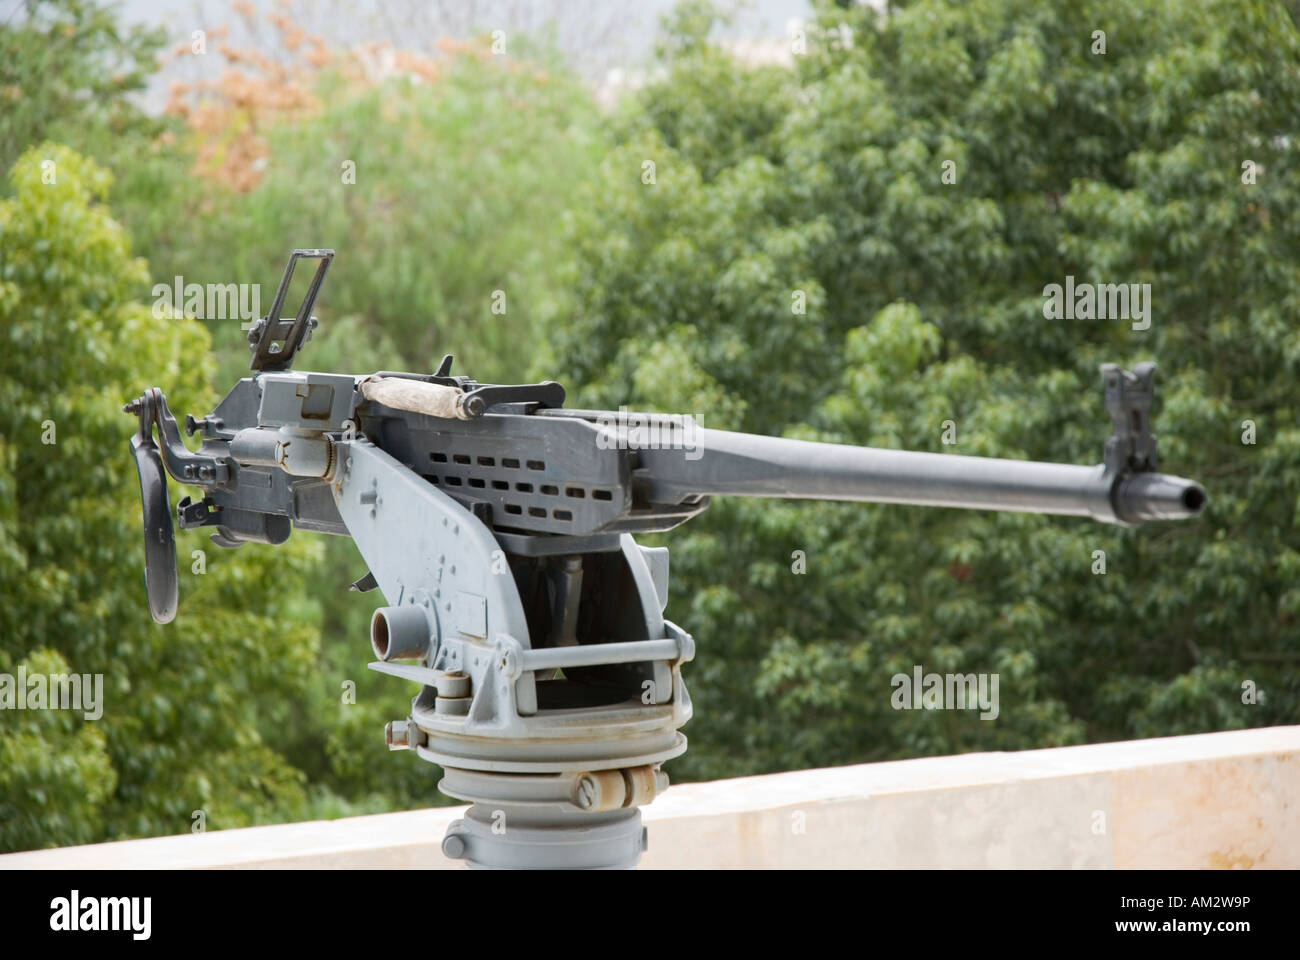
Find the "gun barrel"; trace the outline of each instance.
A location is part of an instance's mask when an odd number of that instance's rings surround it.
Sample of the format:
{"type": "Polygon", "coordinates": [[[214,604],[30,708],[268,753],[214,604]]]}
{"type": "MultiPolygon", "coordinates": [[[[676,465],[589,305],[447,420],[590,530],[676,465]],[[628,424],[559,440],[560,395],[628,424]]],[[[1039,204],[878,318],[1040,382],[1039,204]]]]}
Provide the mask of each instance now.
{"type": "Polygon", "coordinates": [[[1085,516],[1108,522],[1140,523],[1144,521],[1187,518],[1198,514],[1206,502],[1205,490],[1189,479],[1147,472],[1110,477],[1103,466],[1084,466],[859,447],[768,437],[698,428],[688,449],[641,449],[638,476],[648,501],[675,504],[690,496],[707,495],[874,502],[1085,516]]]}
{"type": "Polygon", "coordinates": [[[1194,516],[1201,512],[1207,501],[1206,493],[1199,484],[1181,477],[1157,473],[1134,473],[1121,481],[1115,495],[1126,520],[1135,523],[1153,520],[1177,520],[1194,516]]]}

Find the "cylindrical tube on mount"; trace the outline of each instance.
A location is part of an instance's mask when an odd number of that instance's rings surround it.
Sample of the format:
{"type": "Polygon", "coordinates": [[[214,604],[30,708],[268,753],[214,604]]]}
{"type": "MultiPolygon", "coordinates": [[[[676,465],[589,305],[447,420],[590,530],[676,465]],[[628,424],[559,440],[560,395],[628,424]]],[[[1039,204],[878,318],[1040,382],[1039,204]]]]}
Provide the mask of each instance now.
{"type": "Polygon", "coordinates": [[[238,431],[230,441],[229,450],[231,457],[241,465],[268,467],[279,467],[279,445],[282,438],[278,430],[269,428],[250,427],[238,431]]]}
{"type": "Polygon", "coordinates": [[[673,505],[694,494],[878,502],[1084,516],[1110,522],[1134,522],[1195,516],[1205,504],[1205,492],[1192,481],[1161,474],[1136,474],[1121,482],[1119,491],[1103,466],[1084,466],[859,447],[698,429],[695,450],[639,449],[639,480],[647,500],[673,505]]]}
{"type": "Polygon", "coordinates": [[[336,460],[333,442],[326,436],[284,428],[256,427],[239,430],[230,442],[230,454],[238,463],[249,466],[278,467],[293,476],[327,477],[332,474],[336,460]]]}
{"type": "Polygon", "coordinates": [[[419,658],[423,658],[428,652],[432,638],[432,624],[427,610],[418,603],[399,606],[390,606],[377,609],[372,616],[371,629],[372,648],[380,661],[419,658]]]}

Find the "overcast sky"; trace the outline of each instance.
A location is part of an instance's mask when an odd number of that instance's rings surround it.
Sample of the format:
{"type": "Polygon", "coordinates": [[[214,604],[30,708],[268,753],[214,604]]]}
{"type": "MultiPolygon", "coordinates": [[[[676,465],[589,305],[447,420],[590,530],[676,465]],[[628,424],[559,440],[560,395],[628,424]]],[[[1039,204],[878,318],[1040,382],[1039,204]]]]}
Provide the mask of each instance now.
{"type": "MultiPolygon", "coordinates": [[[[341,40],[351,28],[374,24],[387,11],[398,10],[403,17],[413,10],[435,21],[441,8],[457,26],[474,20],[479,30],[524,26],[550,17],[558,10],[566,33],[580,32],[584,20],[609,41],[599,45],[617,49],[616,65],[629,66],[641,63],[652,46],[660,17],[673,7],[675,0],[451,0],[395,0],[359,0],[342,4],[334,0],[294,0],[292,9],[306,13],[313,29],[324,31],[333,25],[341,40]],[[617,42],[606,32],[613,26],[618,34],[617,42]]],[[[121,7],[128,20],[166,25],[177,33],[177,43],[187,39],[191,30],[200,28],[195,21],[209,19],[213,24],[234,19],[228,3],[192,0],[123,0],[121,7]]],[[[736,6],[736,23],[725,35],[752,37],[785,37],[789,21],[808,17],[811,11],[810,0],[744,0],[736,6]]],[[[272,9],[272,0],[249,0],[259,11],[272,9]]],[[[592,51],[592,59],[605,64],[611,51],[592,51]]],[[[587,73],[583,63],[574,65],[587,73]]]]}

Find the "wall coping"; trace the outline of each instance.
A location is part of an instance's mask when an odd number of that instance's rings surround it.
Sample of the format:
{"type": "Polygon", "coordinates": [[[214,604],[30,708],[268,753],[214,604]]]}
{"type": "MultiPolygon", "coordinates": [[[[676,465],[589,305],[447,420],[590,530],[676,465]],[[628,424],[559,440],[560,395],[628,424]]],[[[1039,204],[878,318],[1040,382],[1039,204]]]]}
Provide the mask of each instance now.
{"type": "MultiPolygon", "coordinates": [[[[987,752],[825,768],[675,786],[642,811],[651,840],[643,866],[652,868],[885,867],[1300,867],[1300,725],[1015,752],[987,752]]],[[[254,827],[0,855],[0,869],[460,867],[440,854],[441,835],[465,807],[439,807],[367,816],[254,827]]]]}

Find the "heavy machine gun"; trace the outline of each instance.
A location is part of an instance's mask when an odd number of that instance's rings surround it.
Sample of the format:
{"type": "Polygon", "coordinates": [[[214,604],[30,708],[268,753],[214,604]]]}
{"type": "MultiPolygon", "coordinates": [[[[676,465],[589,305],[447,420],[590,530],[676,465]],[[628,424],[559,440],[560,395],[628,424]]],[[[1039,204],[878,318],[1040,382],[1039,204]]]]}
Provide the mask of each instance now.
{"type": "Polygon", "coordinates": [[[181,528],[211,527],[217,545],[282,544],[294,528],[351,537],[370,569],[352,588],[380,591],[386,602],[371,617],[372,668],[418,685],[408,717],[387,724],[386,741],[443,767],[442,792],[472,804],[443,840],[444,853],[482,867],[599,867],[636,865],[646,841],[638,809],[668,786],[661,765],[687,749],[679,729],[692,715],[680,668],[696,653],[692,637],[663,616],[668,596],[668,549],[640,547],[632,534],[669,530],[702,512],[714,496],[826,499],[1061,514],[1123,524],[1193,517],[1206,505],[1205,491],[1193,481],[1156,472],[1156,440],[1150,431],[1153,364],[1102,367],[1106,404],[1115,427],[1098,466],[1078,466],[812,443],[702,428],[687,416],[566,409],[558,382],[499,386],[452,375],[449,355],[432,374],[382,371],[371,375],[295,372],[291,364],[317,324],[311,312],[334,251],[297,249],[291,257],[270,312],[251,330],[252,371],[203,419],[185,418],[186,433],[203,439],[198,452],[188,450],[160,389],[152,388],[124,408],[139,418],[131,446],[139,472],[144,511],[147,598],[153,619],[167,624],[177,612],[178,580],[167,475],[204,493],[177,504],[181,528]],[[280,315],[298,260],[319,261],[309,289],[294,317],[280,315]]]}

